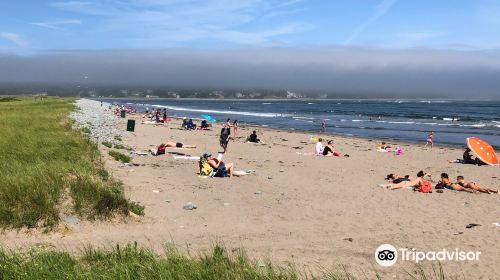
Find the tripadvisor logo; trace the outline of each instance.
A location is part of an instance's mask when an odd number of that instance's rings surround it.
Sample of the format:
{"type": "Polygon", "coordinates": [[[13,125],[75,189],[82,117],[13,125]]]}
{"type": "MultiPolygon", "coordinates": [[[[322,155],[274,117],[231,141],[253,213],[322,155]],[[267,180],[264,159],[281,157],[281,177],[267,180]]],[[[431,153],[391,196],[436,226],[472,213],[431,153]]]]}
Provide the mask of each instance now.
{"type": "Polygon", "coordinates": [[[479,261],[481,253],[480,251],[462,251],[457,248],[454,250],[443,249],[438,251],[418,251],[414,249],[401,248],[398,250],[393,246],[389,244],[382,244],[375,251],[375,259],[378,264],[382,266],[387,267],[394,265],[397,261],[399,256],[400,261],[409,261],[417,263],[425,260],[430,261],[479,261]]]}
{"type": "Polygon", "coordinates": [[[382,244],[376,249],[375,254],[375,259],[378,264],[382,266],[387,267],[391,266],[395,264],[397,260],[397,253],[398,253],[395,247],[389,244],[382,244]]]}

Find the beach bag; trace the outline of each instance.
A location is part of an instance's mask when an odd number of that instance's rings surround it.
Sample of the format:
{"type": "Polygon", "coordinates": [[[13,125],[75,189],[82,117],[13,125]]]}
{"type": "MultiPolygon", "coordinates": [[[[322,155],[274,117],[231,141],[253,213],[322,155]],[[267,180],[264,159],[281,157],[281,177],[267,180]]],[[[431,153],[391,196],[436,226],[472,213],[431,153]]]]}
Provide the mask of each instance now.
{"type": "Polygon", "coordinates": [[[202,176],[211,176],[213,172],[213,169],[205,158],[201,157],[200,156],[199,167],[200,168],[199,175],[202,176]]]}
{"type": "Polygon", "coordinates": [[[157,155],[164,154],[165,154],[165,150],[166,148],[164,144],[160,144],[162,145],[158,146],[157,151],[157,155]]]}
{"type": "Polygon", "coordinates": [[[430,181],[424,180],[420,182],[418,191],[424,193],[431,193],[432,191],[432,183],[430,181]]]}

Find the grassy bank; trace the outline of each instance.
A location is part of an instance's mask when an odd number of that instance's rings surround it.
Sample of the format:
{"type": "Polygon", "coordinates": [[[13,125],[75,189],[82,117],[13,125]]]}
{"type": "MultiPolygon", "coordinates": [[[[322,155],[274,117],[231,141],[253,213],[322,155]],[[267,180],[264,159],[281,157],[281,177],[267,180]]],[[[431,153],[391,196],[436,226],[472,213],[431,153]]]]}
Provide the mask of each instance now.
{"type": "Polygon", "coordinates": [[[25,98],[18,100],[10,100],[0,103],[0,227],[6,228],[35,227],[40,226],[49,228],[57,224],[62,215],[75,214],[91,219],[111,216],[115,213],[128,214],[129,202],[125,199],[121,184],[111,179],[104,169],[97,145],[81,132],[72,129],[72,124],[68,116],[71,111],[75,109],[71,99],[55,98],[48,98],[42,101],[31,98],[25,98]]]}
{"type": "MultiPolygon", "coordinates": [[[[111,249],[85,249],[78,258],[66,252],[33,250],[25,253],[17,253],[0,251],[0,274],[3,279],[170,279],[229,280],[238,279],[245,280],[250,279],[277,280],[314,279],[319,280],[356,279],[343,267],[325,272],[315,277],[299,272],[291,266],[287,267],[281,267],[260,261],[254,261],[248,258],[244,252],[239,250],[234,253],[229,253],[222,247],[216,246],[207,254],[195,256],[188,256],[180,253],[174,248],[166,248],[165,253],[160,256],[147,249],[139,247],[135,243],[124,247],[117,246],[111,249]]],[[[404,273],[403,279],[445,279],[443,272],[438,268],[427,274],[420,266],[412,270],[404,273]]],[[[383,279],[378,273],[373,271],[365,273],[361,279],[383,279]]]]}

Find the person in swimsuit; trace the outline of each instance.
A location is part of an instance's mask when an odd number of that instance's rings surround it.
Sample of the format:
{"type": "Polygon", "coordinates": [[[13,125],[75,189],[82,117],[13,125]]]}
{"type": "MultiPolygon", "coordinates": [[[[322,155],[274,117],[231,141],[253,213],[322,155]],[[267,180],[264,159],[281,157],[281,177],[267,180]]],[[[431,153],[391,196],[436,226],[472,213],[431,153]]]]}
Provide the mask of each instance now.
{"type": "Polygon", "coordinates": [[[419,171],[416,178],[406,177],[404,179],[394,174],[389,174],[388,177],[390,180],[389,176],[396,179],[392,179],[392,183],[384,185],[385,188],[392,190],[394,190],[402,188],[419,186],[426,176],[430,176],[431,175],[423,172],[424,171],[419,171]]]}
{"type": "Polygon", "coordinates": [[[426,144],[425,145],[426,148],[429,144],[432,149],[433,145],[433,139],[434,135],[433,132],[430,132],[428,135],[426,144]]]}
{"type": "Polygon", "coordinates": [[[234,135],[233,137],[235,137],[233,138],[237,137],[238,124],[238,120],[234,120],[233,125],[232,123],[234,135]]]}
{"type": "Polygon", "coordinates": [[[325,156],[340,156],[340,153],[336,152],[333,147],[332,144],[333,144],[333,140],[329,140],[323,150],[322,155],[325,156]]]}
{"type": "Polygon", "coordinates": [[[186,145],[182,143],[178,142],[168,142],[163,145],[168,148],[168,147],[183,148],[196,148],[196,145],[186,145]]]}
{"type": "Polygon", "coordinates": [[[495,190],[480,186],[480,185],[473,182],[466,182],[463,176],[457,176],[457,182],[456,184],[464,188],[473,190],[475,191],[489,194],[494,193],[498,194],[499,193],[498,190],[495,190]]]}
{"type": "Polygon", "coordinates": [[[458,184],[454,183],[453,184],[449,178],[449,175],[446,173],[442,173],[441,176],[441,181],[436,185],[436,189],[445,188],[450,190],[463,191],[471,193],[474,192],[472,189],[465,188],[462,186],[458,184]]]}
{"type": "Polygon", "coordinates": [[[214,169],[215,173],[214,177],[225,177],[240,176],[238,175],[233,173],[234,169],[234,164],[232,163],[225,163],[222,161],[212,157],[210,154],[204,154],[203,156],[207,161],[210,166],[214,169]]]}

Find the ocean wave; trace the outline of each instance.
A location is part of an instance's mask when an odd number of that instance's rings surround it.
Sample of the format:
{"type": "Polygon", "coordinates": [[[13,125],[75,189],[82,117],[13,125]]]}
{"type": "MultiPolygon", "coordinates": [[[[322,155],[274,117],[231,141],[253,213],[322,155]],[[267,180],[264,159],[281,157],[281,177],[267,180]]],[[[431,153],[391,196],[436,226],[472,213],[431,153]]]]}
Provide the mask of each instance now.
{"type": "Polygon", "coordinates": [[[313,120],[316,118],[310,117],[303,117],[297,116],[299,117],[297,117],[295,116],[291,118],[298,119],[304,119],[309,120],[313,120]]]}
{"type": "Polygon", "coordinates": [[[406,121],[398,121],[400,122],[394,121],[396,122],[389,122],[387,123],[396,124],[415,124],[415,122],[409,121],[404,122],[406,121]]]}
{"type": "Polygon", "coordinates": [[[157,105],[153,105],[156,107],[165,108],[171,110],[177,111],[196,112],[205,113],[220,114],[241,115],[249,116],[266,117],[285,117],[289,116],[287,114],[267,113],[250,112],[240,111],[233,111],[229,110],[225,111],[216,110],[204,109],[197,109],[181,107],[173,106],[157,105]]]}
{"type": "Polygon", "coordinates": [[[264,105],[270,105],[274,103],[272,103],[260,103],[264,105]]]}
{"type": "Polygon", "coordinates": [[[423,103],[430,103],[428,104],[433,103],[449,103],[449,101],[443,100],[422,100],[418,102],[423,103]]]}
{"type": "Polygon", "coordinates": [[[362,122],[365,120],[361,120],[355,119],[350,121],[354,122],[362,122]]]}

